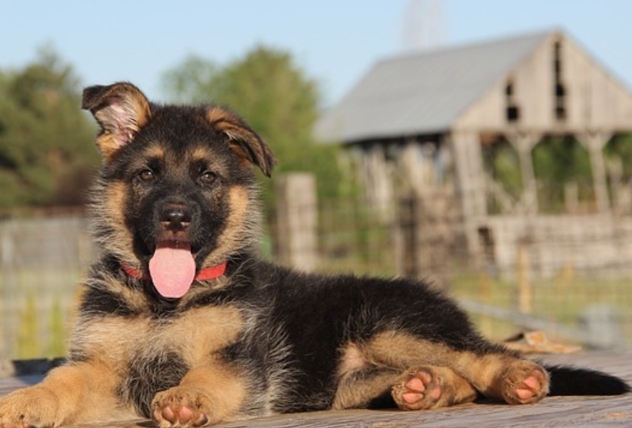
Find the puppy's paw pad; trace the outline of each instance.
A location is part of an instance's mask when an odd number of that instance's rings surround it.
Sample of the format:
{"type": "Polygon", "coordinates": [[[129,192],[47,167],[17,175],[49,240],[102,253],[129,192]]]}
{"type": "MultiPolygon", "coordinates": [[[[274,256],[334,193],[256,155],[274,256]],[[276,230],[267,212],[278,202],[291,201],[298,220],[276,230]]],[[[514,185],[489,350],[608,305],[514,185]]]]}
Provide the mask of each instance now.
{"type": "Polygon", "coordinates": [[[211,407],[210,400],[202,393],[177,387],[157,394],[152,404],[153,416],[155,421],[163,428],[178,427],[200,427],[209,424],[209,418],[211,407]]]}
{"type": "Polygon", "coordinates": [[[523,380],[522,386],[517,388],[515,392],[518,397],[522,400],[530,400],[539,393],[542,387],[541,381],[535,376],[530,376],[523,380]]]}
{"type": "Polygon", "coordinates": [[[442,391],[439,378],[430,368],[422,367],[411,369],[404,373],[392,387],[392,395],[399,408],[406,410],[414,410],[429,409],[435,406],[442,395],[442,391]]]}
{"type": "Polygon", "coordinates": [[[161,414],[162,418],[173,426],[189,425],[194,427],[198,427],[202,426],[208,422],[208,418],[204,413],[200,413],[186,406],[182,406],[179,408],[174,410],[171,406],[168,405],[162,409],[161,414]]]}
{"type": "Polygon", "coordinates": [[[537,402],[547,395],[549,386],[548,374],[539,366],[533,363],[527,363],[521,367],[510,369],[506,375],[504,399],[511,404],[525,404],[537,402]]]}

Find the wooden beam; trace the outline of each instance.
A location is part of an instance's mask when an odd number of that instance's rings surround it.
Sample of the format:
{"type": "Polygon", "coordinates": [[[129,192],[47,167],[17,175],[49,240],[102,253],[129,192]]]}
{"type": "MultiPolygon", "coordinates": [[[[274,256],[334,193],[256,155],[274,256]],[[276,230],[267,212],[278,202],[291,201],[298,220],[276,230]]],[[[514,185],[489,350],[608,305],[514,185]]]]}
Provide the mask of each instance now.
{"type": "Polygon", "coordinates": [[[457,185],[457,192],[462,203],[462,216],[467,219],[479,216],[483,216],[487,214],[485,187],[485,179],[483,165],[481,145],[477,133],[473,132],[453,132],[450,136],[450,140],[452,148],[455,165],[457,185]]]}
{"type": "Polygon", "coordinates": [[[579,142],[586,148],[589,153],[590,158],[597,211],[601,213],[606,213],[610,212],[610,202],[608,194],[605,164],[603,154],[603,149],[613,135],[611,132],[603,131],[586,131],[576,135],[579,142]]]}
{"type": "Polygon", "coordinates": [[[478,228],[481,218],[487,216],[486,191],[485,177],[483,163],[482,150],[478,133],[466,131],[454,131],[445,137],[451,148],[454,161],[456,199],[459,205],[460,213],[463,224],[463,231],[468,251],[474,260],[480,259],[482,253],[478,233],[478,228]]]}
{"type": "Polygon", "coordinates": [[[525,133],[516,133],[507,134],[506,137],[509,142],[518,152],[523,186],[522,202],[527,213],[532,213],[534,214],[538,212],[537,186],[535,176],[532,155],[533,148],[540,142],[542,135],[538,133],[531,132],[525,133]]]}

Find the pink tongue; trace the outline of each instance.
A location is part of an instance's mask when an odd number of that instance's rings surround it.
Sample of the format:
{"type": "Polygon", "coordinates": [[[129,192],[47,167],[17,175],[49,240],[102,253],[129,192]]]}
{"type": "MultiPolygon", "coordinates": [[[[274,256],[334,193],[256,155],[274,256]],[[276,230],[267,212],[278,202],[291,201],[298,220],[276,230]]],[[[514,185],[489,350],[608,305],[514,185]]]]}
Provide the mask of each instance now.
{"type": "Polygon", "coordinates": [[[195,277],[196,268],[194,259],[188,246],[177,248],[158,246],[149,263],[149,270],[154,285],[157,290],[163,297],[170,298],[180,298],[188,291],[195,277]]]}

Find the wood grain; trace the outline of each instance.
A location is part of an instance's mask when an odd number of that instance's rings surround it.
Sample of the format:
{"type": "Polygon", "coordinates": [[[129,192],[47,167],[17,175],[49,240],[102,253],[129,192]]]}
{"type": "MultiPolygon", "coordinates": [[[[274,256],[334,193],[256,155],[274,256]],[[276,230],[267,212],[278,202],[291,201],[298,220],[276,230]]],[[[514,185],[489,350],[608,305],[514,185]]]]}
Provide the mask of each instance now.
{"type": "MultiPolygon", "coordinates": [[[[282,415],[252,420],[221,424],[221,427],[289,428],[298,427],[335,427],[391,428],[406,427],[490,427],[575,427],[632,426],[632,394],[616,397],[547,397],[542,402],[532,405],[511,405],[488,402],[480,402],[462,405],[449,408],[417,412],[364,410],[327,411],[282,415]]],[[[582,366],[598,369],[620,376],[632,384],[632,351],[619,351],[613,352],[603,351],[566,355],[541,356],[536,359],[546,363],[582,366]]],[[[25,376],[0,378],[0,396],[40,380],[42,375],[25,376]]],[[[152,428],[151,422],[144,420],[131,420],[109,425],[90,425],[94,428],[152,428]]]]}

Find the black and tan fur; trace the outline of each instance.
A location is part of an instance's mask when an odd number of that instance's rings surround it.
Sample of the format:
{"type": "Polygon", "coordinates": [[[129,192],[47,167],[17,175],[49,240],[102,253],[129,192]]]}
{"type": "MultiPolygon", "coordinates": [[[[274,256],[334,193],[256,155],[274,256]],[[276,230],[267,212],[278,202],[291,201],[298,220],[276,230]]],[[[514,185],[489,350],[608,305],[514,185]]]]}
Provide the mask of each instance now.
{"type": "Polygon", "coordinates": [[[253,164],[269,176],[275,162],[266,144],[236,115],[220,106],[163,106],[150,103],[136,87],[126,82],[94,87],[84,90],[83,107],[90,110],[102,128],[96,142],[103,157],[103,168],[93,191],[94,235],[101,249],[100,259],[93,264],[86,280],[68,364],[53,370],[42,383],[16,392],[0,400],[0,427],[53,426],[149,416],[161,427],[195,426],[288,412],[396,405],[403,409],[420,410],[469,402],[481,395],[516,404],[536,402],[549,393],[578,394],[623,394],[629,387],[617,378],[590,370],[561,368],[546,369],[480,337],[455,303],[421,282],[405,279],[394,280],[305,274],[276,266],[256,257],[259,214],[253,164]],[[227,262],[226,274],[212,280],[195,281],[184,297],[173,299],[161,298],[147,273],[149,261],[159,242],[180,240],[190,245],[197,270],[227,262]],[[129,275],[121,266],[129,266],[142,275],[129,275]]]}

